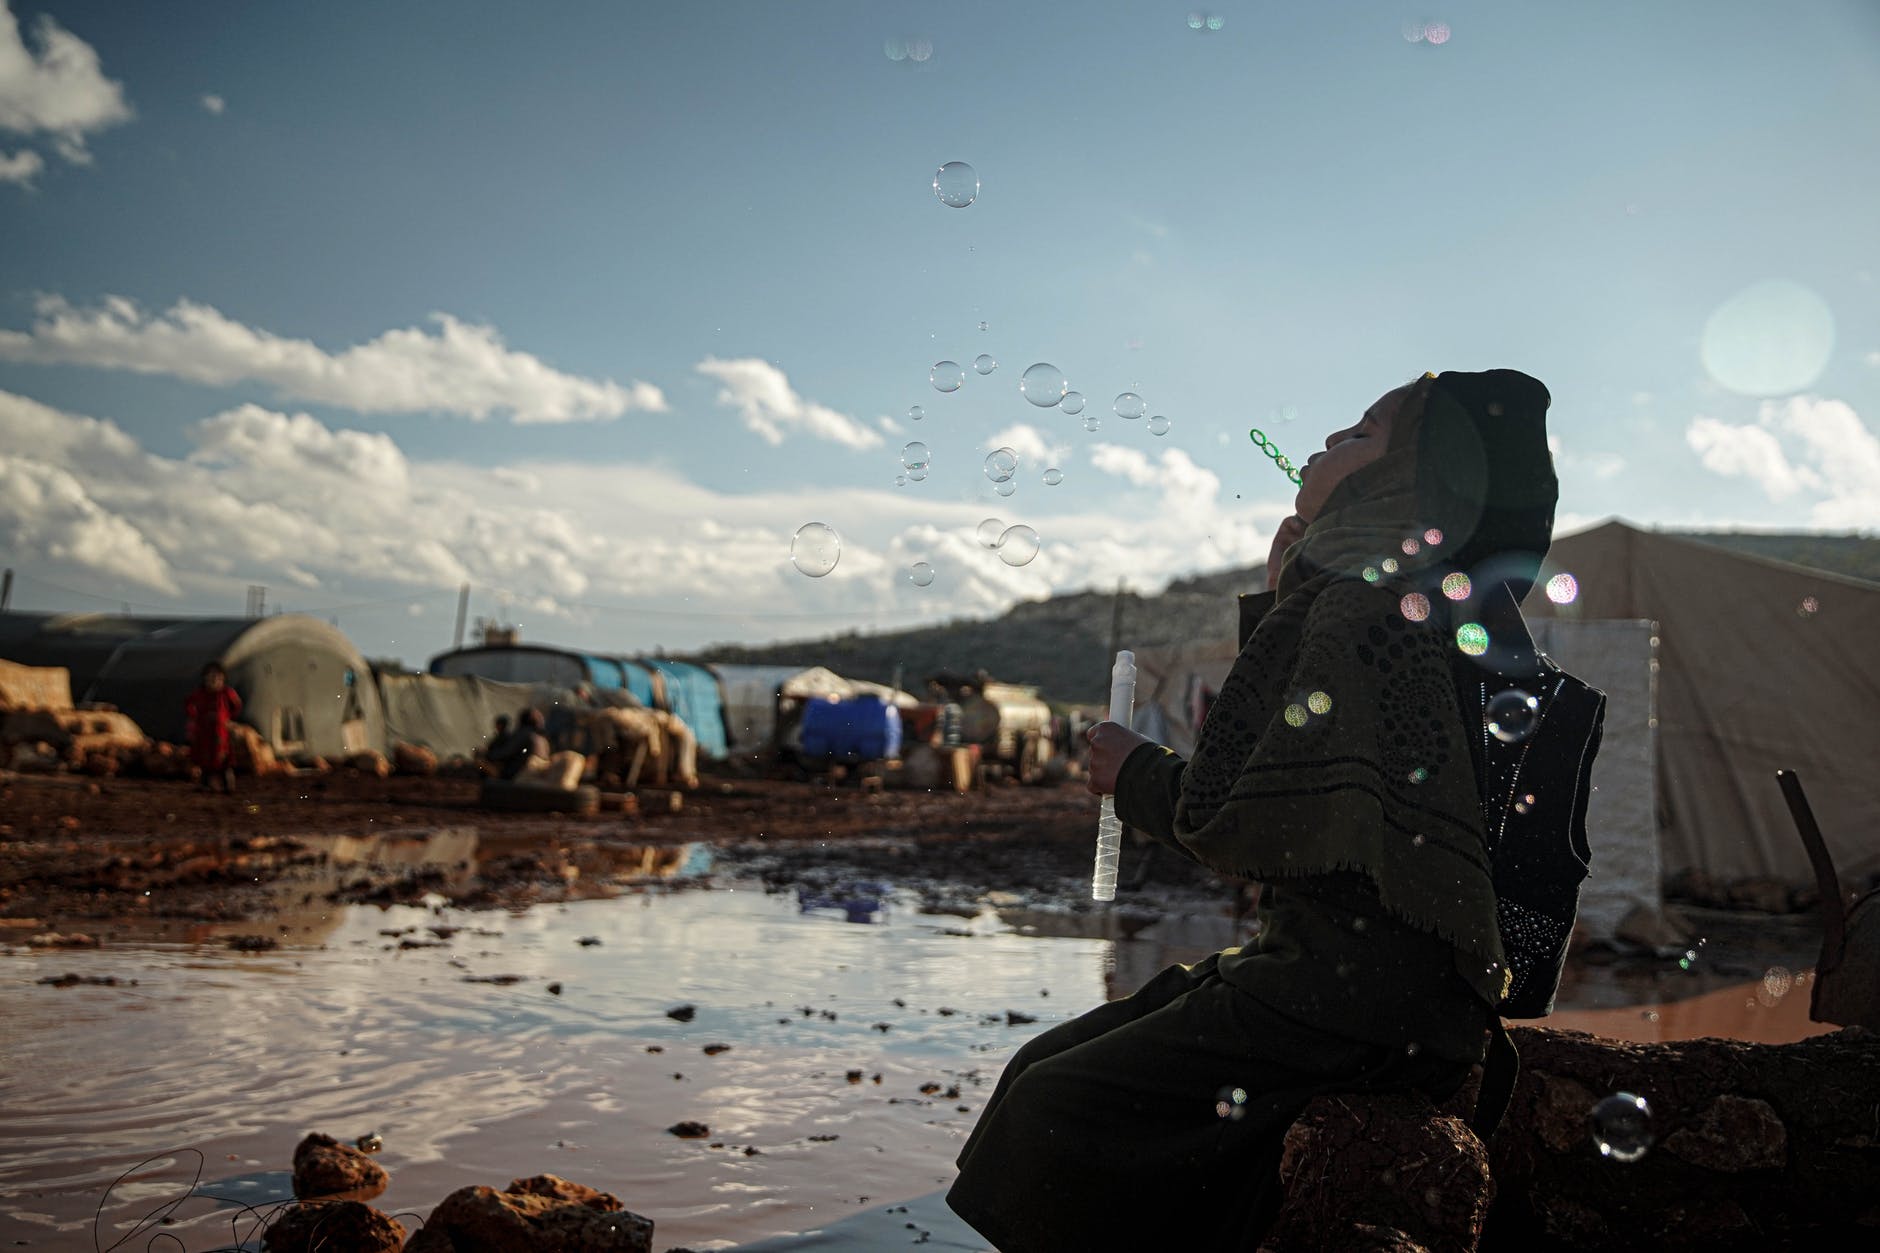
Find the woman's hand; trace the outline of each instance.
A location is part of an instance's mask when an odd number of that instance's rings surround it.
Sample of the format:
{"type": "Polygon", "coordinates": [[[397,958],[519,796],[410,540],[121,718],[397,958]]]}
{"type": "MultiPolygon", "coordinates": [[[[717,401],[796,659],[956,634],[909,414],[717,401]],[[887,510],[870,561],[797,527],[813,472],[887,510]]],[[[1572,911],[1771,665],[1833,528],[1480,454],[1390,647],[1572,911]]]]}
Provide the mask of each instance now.
{"type": "Polygon", "coordinates": [[[1106,720],[1090,728],[1086,735],[1090,748],[1090,763],[1086,786],[1092,794],[1105,795],[1114,794],[1118,774],[1124,762],[1138,746],[1153,742],[1121,724],[1106,720]]]}
{"type": "Polygon", "coordinates": [[[1285,552],[1304,535],[1308,523],[1296,514],[1286,518],[1278,527],[1268,556],[1265,573],[1267,590],[1271,591],[1276,588],[1285,552]]]}

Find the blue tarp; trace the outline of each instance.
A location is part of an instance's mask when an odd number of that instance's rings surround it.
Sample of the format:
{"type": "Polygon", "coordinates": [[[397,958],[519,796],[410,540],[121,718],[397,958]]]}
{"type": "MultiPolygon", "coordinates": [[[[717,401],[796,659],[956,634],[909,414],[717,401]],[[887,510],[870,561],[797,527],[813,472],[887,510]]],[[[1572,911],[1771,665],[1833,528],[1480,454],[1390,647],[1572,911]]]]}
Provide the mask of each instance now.
{"type": "Polygon", "coordinates": [[[685,722],[696,736],[699,753],[713,759],[724,759],[728,754],[723,699],[718,679],[709,669],[693,664],[657,658],[646,658],[640,663],[658,671],[664,680],[667,708],[685,722]]]}
{"type": "Polygon", "coordinates": [[[805,705],[800,728],[800,752],[806,758],[854,761],[873,761],[899,757],[902,739],[901,719],[898,708],[871,694],[838,701],[814,700],[805,705]]]}

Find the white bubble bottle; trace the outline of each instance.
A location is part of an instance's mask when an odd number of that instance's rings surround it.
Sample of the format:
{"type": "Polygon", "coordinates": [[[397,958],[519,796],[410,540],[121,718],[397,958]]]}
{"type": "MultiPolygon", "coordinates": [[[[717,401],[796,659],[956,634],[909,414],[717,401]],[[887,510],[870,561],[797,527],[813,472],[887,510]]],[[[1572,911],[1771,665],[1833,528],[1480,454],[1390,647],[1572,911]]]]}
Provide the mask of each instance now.
{"type": "MultiPolygon", "coordinates": [[[[1092,887],[1092,900],[1107,902],[1114,900],[1123,826],[1115,812],[1114,795],[1105,795],[1101,801],[1096,855],[1092,887]]],[[[1134,690],[1137,676],[1133,651],[1121,650],[1116,655],[1112,672],[1109,720],[1129,728],[1133,717],[1134,690]]]]}

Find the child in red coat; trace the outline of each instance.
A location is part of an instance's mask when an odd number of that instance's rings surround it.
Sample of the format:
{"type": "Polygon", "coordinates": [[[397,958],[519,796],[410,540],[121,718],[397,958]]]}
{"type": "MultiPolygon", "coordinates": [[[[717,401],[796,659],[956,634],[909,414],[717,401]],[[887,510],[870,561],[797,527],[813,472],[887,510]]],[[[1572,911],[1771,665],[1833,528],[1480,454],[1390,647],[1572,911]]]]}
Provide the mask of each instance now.
{"type": "Polygon", "coordinates": [[[199,787],[208,790],[218,778],[223,790],[232,796],[234,775],[229,730],[230,724],[242,711],[242,700],[228,684],[225,670],[219,663],[211,662],[203,668],[200,685],[186,700],[187,733],[192,761],[200,772],[199,787]]]}

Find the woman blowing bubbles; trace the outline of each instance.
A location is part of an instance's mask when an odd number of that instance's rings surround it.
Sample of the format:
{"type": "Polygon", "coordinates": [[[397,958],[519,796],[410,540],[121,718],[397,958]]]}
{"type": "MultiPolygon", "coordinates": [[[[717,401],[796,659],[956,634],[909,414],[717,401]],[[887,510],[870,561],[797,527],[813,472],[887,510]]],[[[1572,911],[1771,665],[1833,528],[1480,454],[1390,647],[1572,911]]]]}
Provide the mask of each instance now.
{"type": "Polygon", "coordinates": [[[1417,1090],[1438,1101],[1452,1095],[1484,1052],[1492,1013],[1508,988],[1481,802],[1481,722],[1467,698],[1476,662],[1459,654],[1448,602],[1435,586],[1445,573],[1493,567],[1518,584],[1531,576],[1548,544],[1557,489],[1545,440],[1546,388],[1517,371],[1429,376],[1387,392],[1309,461],[1267,574],[1276,598],[1254,627],[1208,715],[1191,762],[1108,721],[1091,730],[1091,789],[1114,793],[1123,820],[1214,870],[1266,883],[1258,943],[1165,971],[1134,994],[1038,1035],[1015,1055],[962,1154],[948,1204],[1005,1253],[1077,1249],[1251,1249],[1277,1212],[1282,1134],[1315,1094],[1417,1090]]]}

